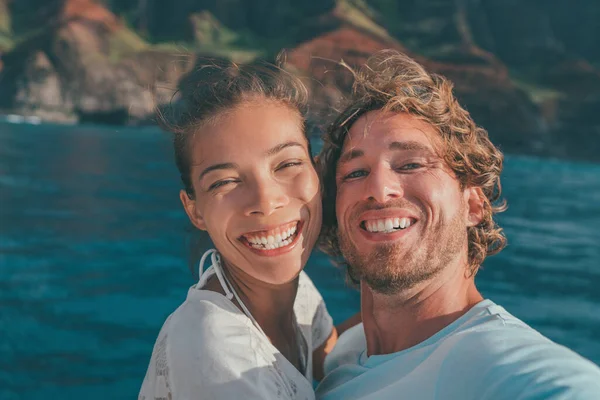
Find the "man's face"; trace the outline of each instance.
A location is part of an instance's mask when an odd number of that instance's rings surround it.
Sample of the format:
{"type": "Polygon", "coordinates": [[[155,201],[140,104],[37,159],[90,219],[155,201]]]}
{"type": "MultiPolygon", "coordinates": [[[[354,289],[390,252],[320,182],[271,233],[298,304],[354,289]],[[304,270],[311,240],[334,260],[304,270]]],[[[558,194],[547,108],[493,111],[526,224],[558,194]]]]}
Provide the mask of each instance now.
{"type": "Polygon", "coordinates": [[[437,132],[431,125],[408,114],[372,111],[359,118],[352,126],[344,143],[336,172],[337,197],[336,206],[340,245],[343,254],[350,266],[350,274],[356,279],[365,281],[373,290],[381,293],[392,294],[412,287],[435,276],[447,266],[457,260],[467,262],[467,227],[478,222],[471,205],[479,202],[476,191],[462,188],[452,172],[434,150],[434,140],[440,140],[437,132]]]}

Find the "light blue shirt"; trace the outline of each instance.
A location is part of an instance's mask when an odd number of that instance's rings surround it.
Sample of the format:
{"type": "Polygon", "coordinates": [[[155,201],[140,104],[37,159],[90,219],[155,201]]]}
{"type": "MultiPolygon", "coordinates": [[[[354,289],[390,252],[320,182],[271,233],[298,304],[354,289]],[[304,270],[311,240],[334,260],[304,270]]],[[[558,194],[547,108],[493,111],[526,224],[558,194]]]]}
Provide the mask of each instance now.
{"type": "Polygon", "coordinates": [[[367,356],[365,334],[361,324],[345,332],[325,361],[325,377],[317,387],[316,394],[317,399],[349,399],[490,400],[532,400],[543,399],[600,400],[600,368],[572,351],[551,341],[488,299],[478,304],[457,320],[430,338],[411,348],[391,354],[367,356]]]}

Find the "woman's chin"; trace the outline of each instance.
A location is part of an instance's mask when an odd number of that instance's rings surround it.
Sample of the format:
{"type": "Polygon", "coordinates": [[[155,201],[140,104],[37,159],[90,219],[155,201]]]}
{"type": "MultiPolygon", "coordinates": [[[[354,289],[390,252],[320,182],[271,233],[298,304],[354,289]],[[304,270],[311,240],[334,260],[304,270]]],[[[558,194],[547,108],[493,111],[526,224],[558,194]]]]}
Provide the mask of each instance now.
{"type": "Polygon", "coordinates": [[[266,283],[276,285],[281,285],[286,284],[295,280],[299,275],[303,269],[303,265],[297,264],[299,265],[288,264],[285,268],[281,265],[273,269],[270,274],[264,274],[259,279],[266,283]]]}

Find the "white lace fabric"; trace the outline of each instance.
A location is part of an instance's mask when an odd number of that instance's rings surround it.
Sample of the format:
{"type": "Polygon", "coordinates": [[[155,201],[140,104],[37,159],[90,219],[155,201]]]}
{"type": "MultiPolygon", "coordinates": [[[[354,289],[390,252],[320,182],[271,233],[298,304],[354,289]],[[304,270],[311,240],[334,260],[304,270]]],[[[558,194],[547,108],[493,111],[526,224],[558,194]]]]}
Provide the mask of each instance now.
{"type": "Polygon", "coordinates": [[[201,275],[199,283],[190,289],[186,300],[165,322],[159,334],[139,396],[139,400],[204,399],[315,399],[312,384],[312,352],[326,341],[331,333],[333,323],[321,296],[306,273],[301,272],[294,310],[299,329],[305,344],[305,375],[301,374],[269,341],[252,317],[241,312],[231,301],[232,296],[224,296],[215,292],[201,289],[208,277],[215,273],[215,258],[213,265],[201,275]]]}

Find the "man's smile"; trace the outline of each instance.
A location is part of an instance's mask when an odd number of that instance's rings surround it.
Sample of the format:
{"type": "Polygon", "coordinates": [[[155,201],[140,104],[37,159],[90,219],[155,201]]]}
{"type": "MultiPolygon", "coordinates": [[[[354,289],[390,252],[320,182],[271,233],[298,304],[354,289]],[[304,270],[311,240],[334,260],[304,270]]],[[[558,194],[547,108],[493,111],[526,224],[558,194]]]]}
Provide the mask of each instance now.
{"type": "Polygon", "coordinates": [[[373,233],[389,233],[393,232],[397,230],[402,230],[407,228],[412,225],[415,221],[410,218],[405,217],[401,218],[395,217],[397,218],[387,218],[372,220],[368,220],[362,221],[360,225],[362,229],[366,230],[373,233]]]}
{"type": "Polygon", "coordinates": [[[413,213],[403,209],[391,208],[387,209],[371,210],[362,213],[359,217],[359,229],[363,236],[370,240],[379,241],[385,241],[394,240],[402,236],[414,226],[419,220],[413,213]]]}

